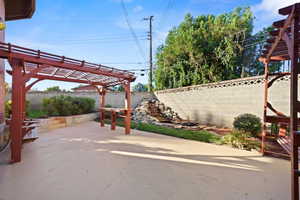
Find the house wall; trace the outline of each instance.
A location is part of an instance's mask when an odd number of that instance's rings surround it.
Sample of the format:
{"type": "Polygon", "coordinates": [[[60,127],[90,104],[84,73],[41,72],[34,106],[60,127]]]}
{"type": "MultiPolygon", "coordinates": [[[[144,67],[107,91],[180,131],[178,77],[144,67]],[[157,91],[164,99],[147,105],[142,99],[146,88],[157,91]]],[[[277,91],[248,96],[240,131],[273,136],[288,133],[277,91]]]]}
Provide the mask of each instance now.
{"type": "MultiPolygon", "coordinates": [[[[0,59],[0,116],[4,116],[4,106],[5,88],[5,67],[4,60],[2,59],[0,59]]],[[[4,0],[0,0],[0,16],[4,21],[5,17],[5,4],[4,0]]],[[[5,41],[5,31],[3,30],[4,31],[0,31],[0,41],[3,42],[5,41]]],[[[0,123],[4,121],[1,120],[5,120],[0,118],[0,123]]]]}
{"type": "MultiPolygon", "coordinates": [[[[96,102],[95,105],[98,109],[100,96],[97,92],[33,92],[35,91],[27,93],[26,98],[30,103],[30,107],[34,109],[38,109],[42,108],[42,102],[44,98],[49,98],[55,96],[63,95],[74,96],[83,97],[87,97],[95,99],[96,102]]],[[[106,105],[110,105],[117,108],[124,107],[125,103],[125,93],[123,92],[107,92],[105,99],[106,105]]],[[[153,94],[146,92],[133,92],[132,95],[132,106],[133,108],[137,106],[143,99],[153,97],[153,94]]],[[[6,97],[7,100],[11,98],[11,94],[9,93],[6,97]]]]}
{"type": "MultiPolygon", "coordinates": [[[[221,127],[232,127],[233,120],[240,114],[247,113],[251,113],[263,118],[263,98],[264,90],[263,77],[261,76],[256,77],[226,81],[218,83],[200,85],[175,89],[164,90],[154,93],[161,102],[170,107],[184,119],[195,121],[204,124],[215,125],[221,127]]],[[[287,115],[289,115],[289,77],[284,77],[274,83],[269,92],[270,97],[270,101],[277,110],[281,111],[287,115]]]]}

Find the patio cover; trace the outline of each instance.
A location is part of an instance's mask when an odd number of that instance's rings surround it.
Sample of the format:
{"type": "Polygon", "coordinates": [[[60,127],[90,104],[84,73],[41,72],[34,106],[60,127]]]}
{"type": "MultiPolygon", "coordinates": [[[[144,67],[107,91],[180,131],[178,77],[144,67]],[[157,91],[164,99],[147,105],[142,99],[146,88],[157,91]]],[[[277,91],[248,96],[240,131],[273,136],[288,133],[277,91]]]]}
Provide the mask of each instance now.
{"type": "MultiPolygon", "coordinates": [[[[135,81],[136,77],[131,72],[88,62],[48,53],[38,50],[34,50],[18,46],[0,42],[0,58],[7,59],[13,69],[7,71],[12,77],[12,114],[10,122],[11,144],[11,162],[21,162],[21,157],[22,141],[28,130],[24,124],[26,115],[25,106],[26,93],[36,83],[43,80],[50,80],[71,82],[87,84],[94,86],[100,94],[100,103],[99,107],[100,117],[104,117],[103,110],[105,103],[105,93],[106,88],[118,85],[123,85],[125,92],[125,107],[123,110],[125,114],[125,134],[130,134],[131,106],[131,100],[130,83],[135,81]],[[36,80],[27,84],[32,78],[36,80]]],[[[101,127],[105,125],[100,122],[101,127]]]]}

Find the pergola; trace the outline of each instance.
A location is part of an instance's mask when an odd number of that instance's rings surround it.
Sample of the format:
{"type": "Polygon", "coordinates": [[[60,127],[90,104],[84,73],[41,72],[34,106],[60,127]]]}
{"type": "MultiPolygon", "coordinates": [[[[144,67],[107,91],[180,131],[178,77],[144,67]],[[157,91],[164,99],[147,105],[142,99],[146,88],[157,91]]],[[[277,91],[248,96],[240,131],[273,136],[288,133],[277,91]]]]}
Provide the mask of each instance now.
{"type": "Polygon", "coordinates": [[[300,37],[299,33],[300,29],[300,3],[298,3],[279,10],[279,14],[286,16],[286,19],[274,22],[272,26],[276,29],[270,32],[270,37],[267,41],[267,44],[260,59],[265,65],[265,81],[264,114],[264,121],[262,139],[262,153],[276,153],[274,152],[269,152],[265,147],[265,141],[267,134],[267,123],[273,123],[278,124],[280,128],[279,135],[277,138],[278,143],[287,151],[291,159],[291,178],[292,200],[299,200],[299,177],[300,173],[299,168],[299,153],[298,153],[300,142],[299,120],[298,115],[300,111],[300,103],[298,99],[298,82],[300,70],[300,64],[299,60],[300,56],[300,37]],[[283,113],[275,109],[269,100],[268,91],[275,81],[287,75],[290,75],[290,116],[283,113]],[[288,59],[291,63],[290,72],[269,73],[269,62],[287,61],[288,59]],[[271,115],[267,112],[272,111],[275,115],[271,115]],[[287,134],[288,127],[291,133],[287,134]]]}
{"type": "Polygon", "coordinates": [[[127,71],[109,67],[84,61],[74,59],[43,52],[39,50],[34,50],[18,46],[5,43],[0,43],[0,58],[7,59],[11,66],[12,70],[7,71],[12,77],[12,115],[10,121],[11,145],[11,162],[21,162],[21,156],[22,142],[23,138],[32,127],[24,125],[25,121],[25,106],[26,92],[29,91],[32,86],[42,80],[52,80],[88,84],[94,86],[100,94],[100,103],[99,108],[101,120],[101,126],[104,126],[103,120],[104,116],[105,99],[106,89],[113,86],[122,85],[125,89],[125,108],[121,110],[125,113],[125,134],[130,134],[131,108],[131,100],[130,83],[134,81],[136,78],[133,73],[127,71]],[[36,79],[32,82],[28,83],[31,79],[36,79]]]}

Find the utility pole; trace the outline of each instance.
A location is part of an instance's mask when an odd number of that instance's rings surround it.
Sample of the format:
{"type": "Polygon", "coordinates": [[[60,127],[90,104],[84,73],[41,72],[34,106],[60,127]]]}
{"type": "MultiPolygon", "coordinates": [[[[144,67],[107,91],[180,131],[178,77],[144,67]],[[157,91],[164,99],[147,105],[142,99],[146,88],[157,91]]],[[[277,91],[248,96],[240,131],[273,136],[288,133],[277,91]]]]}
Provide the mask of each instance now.
{"type": "Polygon", "coordinates": [[[152,86],[153,80],[153,53],[152,46],[153,42],[152,37],[153,39],[152,34],[152,24],[154,16],[151,16],[147,18],[144,18],[144,20],[149,21],[149,31],[148,38],[149,36],[148,40],[150,41],[149,54],[149,85],[148,89],[150,93],[151,92],[153,91],[153,84],[152,86]]]}

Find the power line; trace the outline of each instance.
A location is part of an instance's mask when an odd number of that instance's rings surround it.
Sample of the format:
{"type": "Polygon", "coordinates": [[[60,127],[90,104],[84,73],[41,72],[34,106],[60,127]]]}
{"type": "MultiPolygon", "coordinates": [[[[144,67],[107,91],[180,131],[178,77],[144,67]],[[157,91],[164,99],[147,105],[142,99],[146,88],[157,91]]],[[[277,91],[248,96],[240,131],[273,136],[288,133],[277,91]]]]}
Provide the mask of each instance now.
{"type": "Polygon", "coordinates": [[[158,30],[161,29],[161,28],[165,23],[167,21],[168,15],[169,10],[172,8],[175,2],[174,0],[168,0],[167,5],[163,11],[162,12],[160,16],[160,21],[158,27],[157,25],[158,29],[157,27],[158,30]]]}
{"type": "MultiPolygon", "coordinates": [[[[69,42],[61,42],[61,44],[75,44],[85,43],[104,42],[111,42],[126,41],[134,41],[136,40],[125,38],[117,38],[115,39],[103,39],[87,40],[80,40],[69,42]]],[[[144,40],[149,39],[145,36],[143,37],[139,37],[140,40],[144,40]]]]}
{"type": "MultiPolygon", "coordinates": [[[[64,33],[58,34],[54,33],[56,39],[52,39],[54,40],[58,40],[59,41],[64,40],[68,41],[71,40],[86,39],[90,39],[102,37],[122,37],[122,36],[126,37],[130,37],[133,36],[129,33],[115,33],[117,34],[109,33],[105,33],[101,32],[101,34],[97,33],[89,34],[84,34],[83,38],[82,35],[73,35],[73,36],[68,32],[69,33],[64,33]],[[68,35],[67,37],[65,36],[68,35]]],[[[138,35],[145,35],[145,33],[143,32],[137,32],[138,35]]]]}
{"type": "Polygon", "coordinates": [[[128,64],[137,65],[146,64],[143,62],[100,62],[103,64],[128,64]]]}
{"type": "Polygon", "coordinates": [[[146,61],[145,57],[146,57],[144,52],[142,48],[135,32],[132,26],[131,25],[128,14],[128,12],[125,5],[124,0],[121,0],[121,5],[125,19],[128,26],[137,46],[139,50],[141,57],[146,61]]]}
{"type": "MultiPolygon", "coordinates": [[[[88,41],[103,40],[108,40],[123,39],[128,39],[128,36],[117,36],[115,37],[101,37],[95,38],[97,37],[93,38],[77,39],[69,40],[65,40],[62,42],[71,42],[84,41],[88,41]]],[[[148,36],[145,34],[141,35],[136,36],[139,38],[144,38],[148,36]]]]}
{"type": "MultiPolygon", "coordinates": [[[[99,40],[99,41],[81,42],[77,42],[71,43],[60,44],[63,46],[81,45],[89,45],[98,43],[103,44],[115,44],[122,43],[131,42],[135,42],[135,40],[129,39],[131,40],[125,39],[121,39],[123,40],[119,40],[103,41],[99,40]]],[[[146,38],[143,38],[139,40],[143,41],[145,41],[148,39],[146,38]]]]}
{"type": "Polygon", "coordinates": [[[152,53],[153,55],[152,48],[153,47],[152,40],[152,35],[153,33],[152,28],[152,24],[154,16],[149,16],[151,17],[145,18],[143,19],[149,21],[149,43],[150,41],[149,46],[150,44],[149,49],[149,70],[150,68],[149,73],[149,92],[152,92],[153,88],[152,83],[153,85],[153,76],[152,78],[153,72],[152,73],[153,63],[153,57],[152,53]]]}

